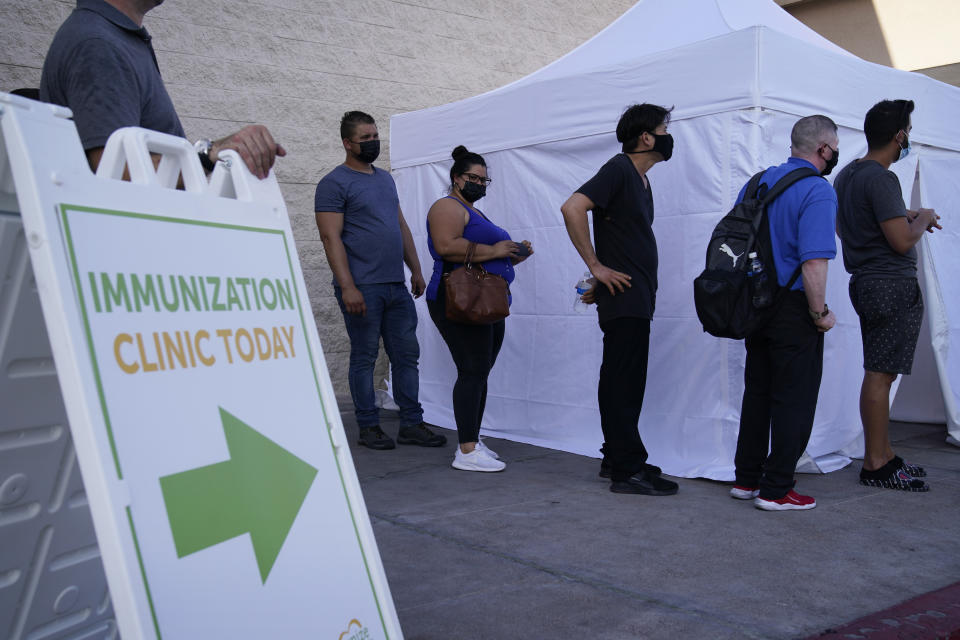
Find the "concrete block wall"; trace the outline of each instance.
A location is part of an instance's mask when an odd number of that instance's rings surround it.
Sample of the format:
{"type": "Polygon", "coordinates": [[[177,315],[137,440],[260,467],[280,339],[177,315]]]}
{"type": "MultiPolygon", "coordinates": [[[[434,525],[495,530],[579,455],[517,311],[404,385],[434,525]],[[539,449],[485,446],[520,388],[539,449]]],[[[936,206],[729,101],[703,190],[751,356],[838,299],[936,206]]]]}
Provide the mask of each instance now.
{"type": "MultiPolygon", "coordinates": [[[[169,0],[147,14],[144,24],[151,34],[166,84],[190,139],[224,136],[250,123],[265,123],[290,154],[276,166],[328,364],[338,394],[346,391],[349,346],[330,282],[332,278],[313,218],[313,197],[316,181],[344,159],[338,131],[339,118],[347,110],[358,109],[371,113],[378,122],[382,139],[388,141],[390,115],[455,101],[502,86],[544,66],[590,38],[632,6],[634,0],[481,0],[203,0],[169,0]]],[[[74,0],[1,0],[0,5],[0,90],[38,86],[43,60],[54,32],[75,6],[74,0]]],[[[379,166],[389,167],[389,148],[385,145],[379,166]]],[[[384,376],[386,362],[382,359],[377,372],[384,376]]],[[[428,256],[421,256],[425,271],[429,272],[428,256]]]]}

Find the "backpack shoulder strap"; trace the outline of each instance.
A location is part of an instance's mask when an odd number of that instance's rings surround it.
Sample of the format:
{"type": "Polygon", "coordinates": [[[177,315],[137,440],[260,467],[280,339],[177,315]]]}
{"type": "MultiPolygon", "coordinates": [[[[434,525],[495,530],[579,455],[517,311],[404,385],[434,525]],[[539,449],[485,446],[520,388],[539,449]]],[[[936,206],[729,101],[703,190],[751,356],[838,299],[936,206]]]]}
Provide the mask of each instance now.
{"type": "Polygon", "coordinates": [[[755,173],[748,182],[744,193],[743,200],[756,198],[759,190],[762,178],[766,171],[766,169],[755,173]]]}
{"type": "Polygon", "coordinates": [[[800,277],[802,273],[802,262],[796,268],[787,283],[783,287],[779,287],[774,297],[773,306],[778,306],[789,291],[791,291],[794,284],[800,277]]]}
{"type": "Polygon", "coordinates": [[[763,202],[764,206],[768,205],[789,187],[801,179],[808,177],[819,177],[820,173],[809,167],[800,167],[785,175],[770,188],[763,197],[763,202]]]}
{"type": "MultiPolygon", "coordinates": [[[[802,167],[792,171],[780,179],[766,194],[763,201],[764,207],[774,200],[778,196],[787,188],[799,180],[811,176],[820,177],[819,173],[808,167],[802,167]]],[[[791,290],[795,282],[800,278],[802,271],[802,261],[796,268],[785,286],[781,287],[777,293],[775,299],[774,304],[778,304],[789,290],[791,290]]]]}

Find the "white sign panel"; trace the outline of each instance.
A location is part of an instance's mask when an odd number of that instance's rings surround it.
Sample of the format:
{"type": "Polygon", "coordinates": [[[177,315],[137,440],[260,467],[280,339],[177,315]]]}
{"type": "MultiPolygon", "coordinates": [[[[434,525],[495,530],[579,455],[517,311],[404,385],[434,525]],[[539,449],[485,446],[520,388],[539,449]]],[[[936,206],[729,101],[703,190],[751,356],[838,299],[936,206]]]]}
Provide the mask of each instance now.
{"type": "MultiPolygon", "coordinates": [[[[46,203],[34,211],[20,203],[35,266],[48,328],[122,636],[168,638],[395,638],[401,635],[343,433],[285,212],[272,175],[274,198],[258,203],[256,189],[221,174],[213,177],[221,192],[252,193],[249,202],[97,178],[86,174],[98,184],[71,191],[69,179],[57,189],[38,184],[34,196],[46,203]]],[[[33,127],[10,109],[4,115],[4,134],[19,126],[28,141],[33,127]]],[[[195,160],[184,141],[183,167],[195,160]]],[[[44,154],[40,140],[34,146],[38,158],[44,154]]],[[[14,168],[18,193],[24,189],[14,168]]],[[[51,127],[64,124],[50,115],[51,127]]]]}

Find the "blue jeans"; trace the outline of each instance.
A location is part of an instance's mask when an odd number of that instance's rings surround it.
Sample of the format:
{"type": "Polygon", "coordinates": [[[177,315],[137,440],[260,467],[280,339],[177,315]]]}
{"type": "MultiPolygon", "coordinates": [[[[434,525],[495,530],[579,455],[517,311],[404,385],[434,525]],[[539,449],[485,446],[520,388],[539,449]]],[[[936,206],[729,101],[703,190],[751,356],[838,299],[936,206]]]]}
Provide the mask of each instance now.
{"type": "Polygon", "coordinates": [[[356,285],[364,297],[366,316],[347,313],[343,303],[341,288],[334,286],[334,293],[342,311],[351,345],[348,379],[358,427],[365,428],[379,425],[379,413],[375,403],[373,376],[381,335],[391,364],[393,396],[400,409],[400,427],[419,425],[423,419],[422,408],[418,400],[419,384],[418,366],[419,346],[416,336],[417,316],[412,296],[403,283],[356,285]]]}

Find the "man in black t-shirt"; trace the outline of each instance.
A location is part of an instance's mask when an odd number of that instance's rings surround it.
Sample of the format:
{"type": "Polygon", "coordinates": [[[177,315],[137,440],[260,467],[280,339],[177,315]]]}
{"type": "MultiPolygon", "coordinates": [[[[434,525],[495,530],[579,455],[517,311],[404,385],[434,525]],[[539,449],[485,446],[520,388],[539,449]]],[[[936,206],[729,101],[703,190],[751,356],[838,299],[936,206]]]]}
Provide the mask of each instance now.
{"type": "Polygon", "coordinates": [[[611,477],[611,492],[652,495],[671,495],[677,492],[678,484],[660,476],[660,469],[646,462],[648,455],[638,431],[638,424],[645,388],[649,347],[650,324],[654,311],[657,286],[657,246],[652,227],[654,211],[651,187],[646,174],[655,163],[671,159],[674,139],[667,132],[670,110],[656,105],[641,104],[629,107],[620,118],[615,132],[624,152],[612,158],[565,202],[561,209],[569,236],[598,283],[592,292],[597,304],[600,327],[604,334],[602,362],[598,387],[598,401],[604,438],[601,477],[611,477]],[[594,242],[590,241],[587,213],[593,210],[594,242]]]}
{"type": "Polygon", "coordinates": [[[888,169],[891,164],[905,157],[910,152],[911,115],[915,104],[909,100],[884,100],[870,109],[865,117],[864,130],[868,145],[867,155],[847,165],[838,175],[834,184],[838,197],[838,233],[841,239],[845,269],[851,274],[849,289],[851,301],[860,320],[865,371],[860,396],[860,409],[864,432],[865,449],[860,479],[863,485],[919,492],[930,490],[921,478],[927,475],[921,467],[907,463],[894,454],[889,439],[889,394],[898,374],[910,374],[923,315],[923,301],[917,277],[917,254],[915,246],[926,233],[940,228],[939,217],[932,209],[906,210],[898,177],[888,169]]]}

